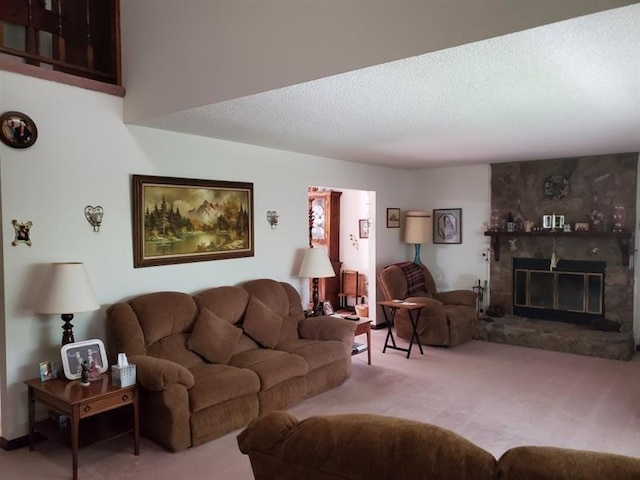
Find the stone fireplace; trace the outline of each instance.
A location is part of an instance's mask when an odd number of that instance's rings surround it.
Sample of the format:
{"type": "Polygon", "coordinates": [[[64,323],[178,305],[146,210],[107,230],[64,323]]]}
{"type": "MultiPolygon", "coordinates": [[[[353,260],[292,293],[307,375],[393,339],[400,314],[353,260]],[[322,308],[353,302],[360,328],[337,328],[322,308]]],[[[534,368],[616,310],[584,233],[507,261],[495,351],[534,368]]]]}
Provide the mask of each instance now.
{"type": "Polygon", "coordinates": [[[491,172],[491,199],[493,232],[486,232],[491,241],[489,292],[492,305],[498,305],[506,314],[503,320],[495,318],[480,322],[478,338],[563,351],[616,358],[630,358],[633,352],[632,334],[634,275],[630,248],[634,244],[632,235],[636,222],[636,177],[638,153],[630,153],[565,159],[493,164],[491,172]],[[598,336],[597,343],[612,341],[619,345],[622,353],[602,354],[609,346],[580,347],[575,351],[575,336],[598,336]],[[531,339],[510,342],[508,332],[499,326],[501,322],[514,322],[520,330],[530,332],[531,339]],[[569,230],[543,228],[543,215],[563,215],[569,230]],[[599,319],[620,327],[621,332],[605,332],[589,330],[592,323],[599,319]],[[541,331],[548,336],[553,331],[551,345],[540,345],[541,331]],[[500,330],[498,338],[492,338],[491,330],[500,330]],[[552,259],[557,265],[551,269],[552,259]]]}

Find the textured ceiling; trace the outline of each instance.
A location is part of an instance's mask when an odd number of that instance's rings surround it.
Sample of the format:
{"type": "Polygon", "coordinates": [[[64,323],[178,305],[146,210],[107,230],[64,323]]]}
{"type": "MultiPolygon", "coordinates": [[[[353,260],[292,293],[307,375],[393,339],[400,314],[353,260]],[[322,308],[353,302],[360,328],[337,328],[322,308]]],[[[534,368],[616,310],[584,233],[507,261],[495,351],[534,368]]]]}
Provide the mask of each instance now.
{"type": "Polygon", "coordinates": [[[634,151],[640,151],[640,5],[636,4],[479,42],[384,64],[289,87],[162,116],[140,123],[146,126],[362,163],[408,168],[553,158],[634,151]]]}

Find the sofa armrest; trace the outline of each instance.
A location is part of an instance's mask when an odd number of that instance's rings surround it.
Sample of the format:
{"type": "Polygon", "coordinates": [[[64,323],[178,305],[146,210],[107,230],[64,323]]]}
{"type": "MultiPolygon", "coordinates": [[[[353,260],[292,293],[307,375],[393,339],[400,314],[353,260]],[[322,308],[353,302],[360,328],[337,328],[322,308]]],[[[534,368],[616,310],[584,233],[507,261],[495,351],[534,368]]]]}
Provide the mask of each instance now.
{"type": "Polygon", "coordinates": [[[440,301],[446,305],[462,305],[471,306],[475,307],[476,303],[477,296],[476,292],[469,290],[456,290],[452,291],[444,292],[439,292],[434,295],[434,298],[440,301]]]}
{"type": "Polygon", "coordinates": [[[136,372],[137,382],[143,387],[148,390],[155,391],[161,391],[172,384],[182,384],[188,389],[194,385],[195,381],[192,373],[183,366],[171,361],[145,355],[136,355],[129,358],[130,363],[136,365],[136,372]]]}
{"type": "Polygon", "coordinates": [[[298,329],[299,338],[317,340],[335,340],[343,342],[350,353],[353,345],[356,324],[352,321],[328,316],[319,316],[317,317],[311,317],[303,319],[299,322],[298,329]]]}

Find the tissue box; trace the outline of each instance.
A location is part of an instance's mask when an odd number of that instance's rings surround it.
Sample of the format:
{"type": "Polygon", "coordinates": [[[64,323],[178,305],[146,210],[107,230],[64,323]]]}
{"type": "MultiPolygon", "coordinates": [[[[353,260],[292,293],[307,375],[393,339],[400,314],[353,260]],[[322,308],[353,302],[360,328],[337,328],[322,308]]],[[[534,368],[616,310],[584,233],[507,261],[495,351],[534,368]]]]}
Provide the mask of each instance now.
{"type": "Polygon", "coordinates": [[[136,366],[131,364],[121,367],[114,365],[111,367],[112,379],[113,384],[118,387],[125,387],[133,385],[136,383],[136,366]]]}

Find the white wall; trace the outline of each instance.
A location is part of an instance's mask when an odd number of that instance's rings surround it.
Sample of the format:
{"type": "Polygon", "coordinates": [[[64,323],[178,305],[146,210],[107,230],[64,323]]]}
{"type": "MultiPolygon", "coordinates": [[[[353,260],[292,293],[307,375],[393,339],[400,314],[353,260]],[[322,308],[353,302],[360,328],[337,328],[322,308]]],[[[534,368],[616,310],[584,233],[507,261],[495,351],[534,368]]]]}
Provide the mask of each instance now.
{"type": "MultiPolygon", "coordinates": [[[[341,222],[340,229],[341,233],[340,244],[341,259],[343,263],[342,268],[346,270],[355,270],[364,274],[369,285],[367,288],[375,292],[375,268],[371,269],[370,242],[375,236],[375,231],[380,220],[376,219],[371,222],[370,238],[359,238],[359,219],[370,219],[370,198],[373,194],[366,191],[354,190],[343,190],[341,198],[341,222]]],[[[349,297],[347,305],[355,305],[355,297],[349,297]]]]}
{"type": "MultiPolygon", "coordinates": [[[[426,244],[421,247],[421,260],[430,269],[440,290],[468,289],[475,285],[479,279],[483,282],[488,279],[488,265],[483,254],[488,247],[482,224],[488,221],[490,214],[490,165],[453,167],[422,170],[414,175],[419,184],[413,209],[430,211],[434,209],[462,208],[462,244],[426,244]]],[[[408,253],[406,259],[412,258],[412,253],[408,253]]]]}
{"type": "MultiPolygon", "coordinates": [[[[307,185],[330,185],[337,188],[375,190],[379,206],[376,217],[383,218],[385,205],[406,205],[409,201],[410,172],[353,164],[241,144],[124,125],[122,121],[123,102],[121,98],[7,72],[0,72],[0,111],[17,110],[26,113],[37,123],[39,135],[35,146],[22,150],[0,145],[3,268],[5,305],[0,320],[0,381],[2,436],[8,440],[27,434],[27,396],[23,380],[38,376],[38,361],[58,360],[62,331],[59,317],[34,315],[34,303],[41,288],[41,278],[48,264],[57,261],[84,261],[102,309],[96,312],[77,314],[73,324],[76,340],[105,337],[105,309],[111,304],[138,294],[163,289],[191,292],[211,286],[234,284],[253,278],[268,277],[290,282],[306,296],[307,282],[294,276],[300,261],[300,250],[306,247],[308,235],[307,185]],[[130,174],[146,174],[254,182],[255,203],[255,257],[133,269],[132,260],[130,174]],[[14,237],[11,219],[33,222],[32,245],[10,246],[14,237]],[[102,205],[106,212],[100,233],[94,233],[82,214],[86,205],[102,205]],[[265,218],[267,210],[277,210],[281,216],[277,230],[271,230],[265,218]]],[[[404,245],[385,229],[378,229],[377,238],[369,240],[381,263],[393,262],[404,245]]]]}

